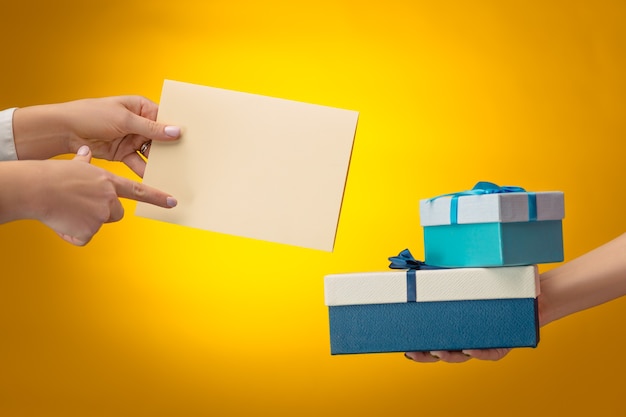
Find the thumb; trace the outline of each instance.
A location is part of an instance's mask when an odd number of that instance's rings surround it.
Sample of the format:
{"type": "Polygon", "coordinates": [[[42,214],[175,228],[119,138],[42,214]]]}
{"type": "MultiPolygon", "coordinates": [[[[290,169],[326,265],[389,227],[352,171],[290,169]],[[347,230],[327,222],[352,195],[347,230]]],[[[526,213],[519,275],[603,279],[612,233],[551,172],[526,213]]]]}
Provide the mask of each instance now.
{"type": "Polygon", "coordinates": [[[86,145],[82,145],[78,150],[73,160],[81,161],[85,162],[90,163],[92,155],[90,148],[86,145]]]}
{"type": "Polygon", "coordinates": [[[129,126],[130,133],[139,135],[149,139],[165,141],[170,141],[178,139],[181,133],[181,129],[179,127],[175,126],[166,125],[135,114],[129,120],[129,126]]]}
{"type": "Polygon", "coordinates": [[[84,246],[89,242],[88,238],[86,241],[60,232],[56,233],[67,242],[76,246],[84,246]]]}

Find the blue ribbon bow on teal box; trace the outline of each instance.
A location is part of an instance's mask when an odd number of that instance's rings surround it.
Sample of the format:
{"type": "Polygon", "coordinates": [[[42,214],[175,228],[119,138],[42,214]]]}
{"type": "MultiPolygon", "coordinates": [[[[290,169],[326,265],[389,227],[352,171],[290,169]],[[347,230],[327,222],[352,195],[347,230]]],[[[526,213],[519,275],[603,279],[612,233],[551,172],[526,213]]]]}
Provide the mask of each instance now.
{"type": "Polygon", "coordinates": [[[528,203],[529,221],[537,221],[537,212],[536,193],[531,192],[527,192],[524,188],[516,186],[499,186],[490,182],[479,182],[470,190],[438,196],[430,199],[432,201],[441,197],[451,196],[450,215],[450,224],[458,224],[458,204],[459,198],[463,196],[476,195],[494,194],[513,193],[526,192],[528,197],[528,203]]]}
{"type": "Polygon", "coordinates": [[[431,265],[450,267],[480,267],[526,265],[541,263],[558,262],[563,261],[562,228],[562,219],[564,215],[563,192],[527,192],[524,188],[516,186],[499,186],[490,182],[479,182],[470,190],[441,195],[420,201],[420,220],[424,230],[425,256],[426,262],[431,265]]]}

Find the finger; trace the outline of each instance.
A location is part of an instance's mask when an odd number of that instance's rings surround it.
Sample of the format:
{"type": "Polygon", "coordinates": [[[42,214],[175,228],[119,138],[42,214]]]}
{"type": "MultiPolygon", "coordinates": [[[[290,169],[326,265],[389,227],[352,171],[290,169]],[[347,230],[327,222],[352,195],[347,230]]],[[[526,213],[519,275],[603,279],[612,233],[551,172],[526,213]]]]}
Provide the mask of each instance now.
{"type": "Polygon", "coordinates": [[[511,350],[507,348],[498,348],[496,349],[482,349],[462,350],[463,353],[477,359],[484,360],[496,361],[501,359],[507,355],[511,350]]]}
{"type": "Polygon", "coordinates": [[[73,159],[73,160],[86,162],[90,163],[92,155],[90,148],[86,145],[83,145],[78,149],[76,154],[73,159]]]}
{"type": "Polygon", "coordinates": [[[106,222],[108,223],[120,221],[124,216],[124,209],[121,203],[118,199],[115,199],[111,202],[110,207],[110,213],[109,217],[106,222]]]}
{"type": "Polygon", "coordinates": [[[117,176],[113,176],[113,182],[118,196],[121,197],[143,202],[166,208],[171,208],[177,206],[177,200],[168,194],[155,188],[148,186],[144,184],[129,180],[125,178],[117,176]]]}
{"type": "Polygon", "coordinates": [[[85,246],[91,239],[91,237],[87,238],[88,239],[83,239],[68,235],[63,233],[57,232],[58,235],[67,242],[76,246],[85,246]]]}
{"type": "Polygon", "coordinates": [[[121,160],[136,174],[142,178],[145,172],[146,163],[144,159],[137,153],[133,152],[121,160]]]}
{"type": "Polygon", "coordinates": [[[440,359],[432,355],[428,352],[406,352],[404,355],[406,358],[417,362],[426,363],[438,362],[440,359]]]}
{"type": "Polygon", "coordinates": [[[460,363],[465,362],[471,359],[471,357],[459,351],[431,351],[430,354],[436,357],[440,358],[440,360],[445,362],[452,363],[460,363]]]}
{"type": "Polygon", "coordinates": [[[144,157],[145,159],[149,158],[149,155],[152,143],[152,140],[145,141],[147,142],[142,143],[138,151],[138,153],[144,157]]]}
{"type": "Polygon", "coordinates": [[[158,113],[158,104],[155,102],[143,96],[139,95],[127,95],[117,97],[118,100],[121,100],[122,104],[133,113],[149,119],[154,121],[157,117],[158,113]]]}
{"type": "Polygon", "coordinates": [[[165,141],[172,141],[178,139],[181,133],[180,127],[172,126],[160,123],[138,115],[134,114],[129,118],[128,129],[130,134],[136,134],[144,137],[150,139],[165,141]]]}

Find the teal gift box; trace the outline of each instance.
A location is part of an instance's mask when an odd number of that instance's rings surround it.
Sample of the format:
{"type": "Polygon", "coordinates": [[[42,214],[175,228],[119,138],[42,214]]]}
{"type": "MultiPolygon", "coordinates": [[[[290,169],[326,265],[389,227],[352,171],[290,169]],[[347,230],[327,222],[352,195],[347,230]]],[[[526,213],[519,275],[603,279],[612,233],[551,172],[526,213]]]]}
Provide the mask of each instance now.
{"type": "Polygon", "coordinates": [[[558,191],[528,192],[519,187],[500,187],[492,183],[480,182],[471,190],[420,200],[420,222],[424,232],[425,261],[427,264],[447,267],[488,267],[526,265],[557,262],[563,261],[562,219],[564,218],[564,194],[558,191]]]}

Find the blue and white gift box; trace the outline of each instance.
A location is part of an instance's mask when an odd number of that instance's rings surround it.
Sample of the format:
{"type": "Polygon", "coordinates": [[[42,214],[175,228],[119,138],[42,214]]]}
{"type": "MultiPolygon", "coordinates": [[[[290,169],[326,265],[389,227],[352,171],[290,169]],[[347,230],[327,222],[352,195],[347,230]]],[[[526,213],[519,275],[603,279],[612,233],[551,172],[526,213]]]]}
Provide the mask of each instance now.
{"type": "Polygon", "coordinates": [[[424,232],[425,262],[432,265],[448,267],[480,267],[526,265],[563,261],[562,220],[564,216],[564,196],[562,192],[527,192],[521,187],[499,187],[493,183],[480,182],[471,190],[420,200],[420,222],[424,232]]]}
{"type": "Polygon", "coordinates": [[[325,275],[325,299],[329,314],[331,355],[341,354],[494,348],[536,347],[539,341],[539,329],[536,297],[539,293],[537,266],[519,266],[515,267],[446,269],[354,273],[325,275]]]}

